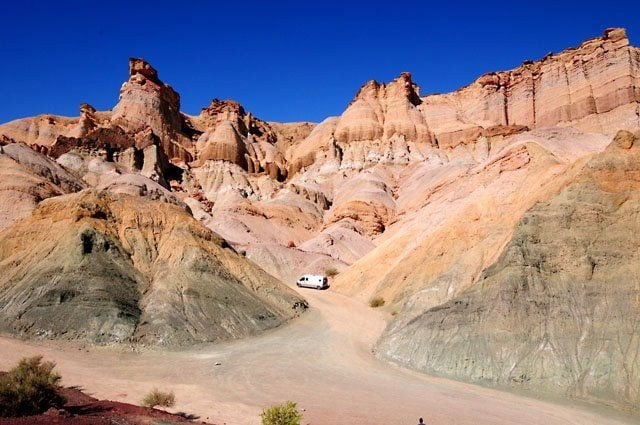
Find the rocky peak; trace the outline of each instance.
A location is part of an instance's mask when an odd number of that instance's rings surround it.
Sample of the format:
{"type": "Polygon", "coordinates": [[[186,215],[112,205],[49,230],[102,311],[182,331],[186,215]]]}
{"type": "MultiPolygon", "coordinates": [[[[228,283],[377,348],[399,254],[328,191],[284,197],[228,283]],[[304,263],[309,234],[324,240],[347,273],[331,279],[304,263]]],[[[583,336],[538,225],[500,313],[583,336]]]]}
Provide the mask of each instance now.
{"type": "Polygon", "coordinates": [[[212,127],[224,121],[230,121],[237,127],[239,131],[246,134],[247,125],[246,120],[247,114],[242,105],[238,102],[230,99],[224,100],[214,98],[208,106],[202,109],[200,116],[201,122],[207,127],[212,127]]]}
{"type": "Polygon", "coordinates": [[[129,78],[133,77],[136,75],[140,75],[150,80],[159,85],[163,85],[160,79],[159,81],[157,70],[150,65],[145,59],[141,58],[129,58],[129,78]]]}
{"type": "Polygon", "coordinates": [[[275,179],[283,180],[287,174],[285,161],[283,156],[276,146],[277,136],[268,123],[253,116],[250,112],[246,112],[242,105],[238,102],[230,99],[224,100],[214,98],[208,106],[202,109],[200,114],[193,119],[194,123],[202,132],[196,141],[196,159],[192,165],[201,166],[208,160],[232,162],[250,173],[258,173],[265,172],[275,179]]]}
{"type": "Polygon", "coordinates": [[[75,137],[80,137],[85,135],[89,132],[93,130],[97,127],[96,109],[92,106],[86,103],[81,103],[79,110],[80,112],[80,117],[76,128],[72,131],[71,135],[75,137]]]}
{"type": "Polygon", "coordinates": [[[387,95],[391,97],[404,97],[412,104],[416,106],[422,103],[419,92],[420,91],[419,87],[412,80],[412,74],[409,72],[402,72],[398,77],[386,86],[387,95]]]}
{"type": "Polygon", "coordinates": [[[604,32],[602,38],[603,40],[607,40],[615,42],[622,40],[624,40],[628,43],[629,42],[625,28],[614,27],[612,28],[607,28],[604,32]]]}
{"type": "Polygon", "coordinates": [[[157,136],[163,149],[169,158],[179,158],[183,160],[190,160],[190,155],[187,150],[190,144],[189,140],[182,132],[183,117],[180,112],[180,98],[178,93],[159,79],[157,71],[144,59],[132,58],[129,61],[129,79],[121,86],[119,102],[114,108],[111,119],[112,123],[120,126],[128,132],[135,133],[149,129],[157,136]]]}
{"type": "Polygon", "coordinates": [[[335,138],[339,144],[350,144],[354,142],[372,141],[379,140],[384,142],[385,151],[393,145],[392,139],[397,141],[404,140],[400,143],[412,142],[432,144],[433,138],[421,113],[416,107],[422,103],[419,93],[419,88],[412,80],[411,73],[403,72],[390,83],[380,83],[376,81],[370,81],[361,87],[353,100],[340,118],[335,130],[335,138]]]}
{"type": "Polygon", "coordinates": [[[360,87],[354,98],[350,104],[352,104],[359,100],[368,98],[369,97],[378,97],[379,92],[380,88],[383,84],[382,84],[375,80],[369,80],[364,84],[360,87]]]}
{"type": "Polygon", "coordinates": [[[92,115],[96,113],[96,109],[92,106],[86,103],[81,103],[79,108],[81,116],[88,116],[92,115]]]}
{"type": "Polygon", "coordinates": [[[403,72],[395,79],[389,83],[381,83],[375,80],[371,80],[365,83],[358,91],[351,103],[351,105],[359,100],[384,98],[405,99],[415,106],[422,103],[419,93],[419,88],[412,80],[412,76],[410,72],[403,72]]]}
{"type": "Polygon", "coordinates": [[[243,107],[240,103],[232,99],[222,100],[215,97],[208,106],[202,109],[202,114],[210,116],[214,116],[223,113],[234,113],[240,116],[245,116],[245,111],[243,107]]]}

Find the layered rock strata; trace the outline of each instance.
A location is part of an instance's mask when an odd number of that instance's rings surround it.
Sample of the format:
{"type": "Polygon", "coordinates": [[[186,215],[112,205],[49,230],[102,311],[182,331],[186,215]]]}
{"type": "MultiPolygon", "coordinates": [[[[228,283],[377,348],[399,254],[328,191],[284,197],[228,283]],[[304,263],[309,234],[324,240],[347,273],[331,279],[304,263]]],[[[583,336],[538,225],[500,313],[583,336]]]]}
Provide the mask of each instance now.
{"type": "Polygon", "coordinates": [[[2,330],[25,336],[51,338],[81,339],[99,343],[120,342],[138,342],[163,345],[177,345],[241,337],[276,326],[304,311],[307,303],[292,291],[227,246],[225,241],[193,219],[183,204],[152,200],[153,195],[135,196],[117,191],[99,192],[91,190],[50,199],[41,203],[31,216],[0,232],[0,312],[2,330]]]}
{"type": "Polygon", "coordinates": [[[470,289],[449,301],[426,311],[404,325],[388,327],[379,345],[380,353],[396,361],[424,371],[466,380],[515,387],[588,400],[596,400],[635,410],[640,406],[640,325],[638,253],[640,246],[635,236],[640,229],[640,137],[627,132],[621,132],[607,150],[589,160],[573,182],[549,201],[537,204],[519,220],[513,237],[495,263],[485,271],[470,289]]]}

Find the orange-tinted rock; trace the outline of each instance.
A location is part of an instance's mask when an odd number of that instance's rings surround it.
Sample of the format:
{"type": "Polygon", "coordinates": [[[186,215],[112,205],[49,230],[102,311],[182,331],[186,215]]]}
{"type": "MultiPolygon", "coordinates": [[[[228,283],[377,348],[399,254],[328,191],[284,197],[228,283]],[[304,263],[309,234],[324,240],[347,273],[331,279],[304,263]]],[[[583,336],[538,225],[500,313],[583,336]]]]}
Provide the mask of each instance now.
{"type": "Polygon", "coordinates": [[[416,107],[422,103],[419,94],[419,88],[412,82],[410,73],[402,73],[397,79],[388,84],[382,84],[375,81],[370,81],[360,88],[354,99],[340,118],[335,130],[335,136],[338,142],[345,144],[366,140],[382,139],[387,140],[395,135],[402,136],[407,140],[422,143],[433,143],[433,138],[423,116],[416,107]]]}
{"type": "Polygon", "coordinates": [[[157,71],[148,63],[142,59],[131,58],[129,65],[129,80],[123,84],[120,93],[119,103],[114,107],[111,120],[114,124],[124,127],[128,132],[135,133],[149,129],[159,138],[162,149],[169,158],[178,158],[184,161],[189,161],[192,157],[190,152],[191,142],[182,132],[183,117],[180,112],[180,98],[177,92],[158,78],[157,71]]]}
{"type": "Polygon", "coordinates": [[[586,130],[604,131],[604,121],[598,115],[606,114],[607,124],[617,128],[638,125],[638,119],[626,110],[614,111],[619,107],[640,102],[640,50],[630,46],[624,29],[608,29],[602,37],[586,41],[577,48],[566,50],[558,54],[551,54],[536,62],[527,62],[513,70],[486,74],[470,85],[453,93],[425,97],[422,107],[430,127],[435,133],[438,140],[446,139],[448,134],[461,130],[454,128],[472,123],[485,128],[497,125],[523,125],[532,128],[572,123],[586,130]]]}
{"type": "Polygon", "coordinates": [[[272,129],[269,123],[256,118],[251,113],[247,113],[237,101],[213,99],[210,105],[202,110],[199,116],[190,118],[194,125],[203,132],[196,142],[196,157],[195,166],[201,166],[206,160],[213,160],[228,161],[238,165],[250,173],[260,173],[265,172],[274,179],[281,180],[285,178],[287,173],[284,157],[276,145],[277,135],[272,129]]]}

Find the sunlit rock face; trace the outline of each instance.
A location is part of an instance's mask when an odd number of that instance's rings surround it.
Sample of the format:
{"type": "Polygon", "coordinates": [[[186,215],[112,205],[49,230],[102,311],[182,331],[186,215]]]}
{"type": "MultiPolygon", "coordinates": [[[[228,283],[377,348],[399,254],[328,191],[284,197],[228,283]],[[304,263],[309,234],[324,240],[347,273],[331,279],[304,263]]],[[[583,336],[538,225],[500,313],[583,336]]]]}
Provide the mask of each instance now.
{"type": "Polygon", "coordinates": [[[213,99],[210,105],[202,110],[201,114],[191,120],[195,127],[202,130],[202,134],[198,138],[196,144],[196,161],[193,166],[199,166],[210,160],[231,162],[239,166],[248,172],[256,174],[264,172],[273,179],[282,181],[288,176],[284,157],[276,145],[278,136],[268,123],[254,117],[251,113],[247,113],[239,103],[231,100],[225,100],[213,99]]]}
{"type": "Polygon", "coordinates": [[[453,93],[426,97],[422,106],[425,116],[442,147],[454,146],[466,142],[478,127],[485,129],[492,126],[526,126],[530,128],[560,125],[570,125],[583,130],[609,133],[617,129],[637,125],[637,108],[640,101],[640,51],[630,45],[624,29],[608,29],[602,37],[586,41],[576,48],[566,50],[558,54],[551,54],[538,61],[528,61],[514,70],[485,74],[470,85],[453,93]]]}
{"type": "Polygon", "coordinates": [[[563,191],[527,211],[517,223],[513,236],[496,262],[482,273],[475,285],[447,302],[427,310],[401,326],[389,326],[380,343],[380,352],[391,359],[421,370],[467,380],[529,389],[590,400],[596,399],[625,408],[637,409],[640,401],[640,362],[636,354],[640,348],[638,266],[639,244],[635,235],[640,228],[640,138],[622,131],[607,149],[579,166],[581,170],[563,191]]]}
{"type": "MultiPolygon", "coordinates": [[[[6,145],[0,181],[10,182],[0,195],[20,208],[0,210],[0,225],[13,233],[22,222],[44,227],[46,215],[79,209],[74,192],[89,189],[101,195],[91,201],[118,219],[98,221],[83,216],[114,248],[95,275],[96,289],[116,266],[122,270],[123,298],[101,306],[105,320],[95,326],[111,326],[112,305],[126,306],[118,335],[152,341],[172,324],[181,323],[193,330],[171,338],[181,342],[240,336],[286,321],[290,314],[277,307],[299,302],[274,285],[277,302],[251,299],[255,281],[262,278],[249,260],[276,278],[292,284],[302,273],[340,272],[331,281],[331,289],[367,301],[373,297],[384,297],[386,312],[393,315],[379,345],[379,354],[420,370],[463,379],[549,392],[555,387],[568,396],[637,405],[635,363],[608,345],[600,351],[612,361],[606,370],[603,358],[591,353],[597,333],[580,333],[561,308],[565,288],[577,304],[572,315],[592,324],[604,338],[616,338],[614,323],[623,333],[627,323],[614,318],[608,326],[598,307],[604,299],[615,299],[629,318],[638,313],[621,299],[637,290],[628,280],[614,286],[614,276],[623,281],[623,269],[598,253],[614,247],[622,226],[635,227],[620,214],[633,206],[635,196],[605,187],[606,173],[593,168],[597,162],[610,164],[610,178],[634,192],[635,131],[640,127],[640,50],[630,45],[624,29],[609,29],[600,37],[510,70],[486,73],[467,86],[450,93],[423,96],[409,73],[404,72],[391,82],[366,82],[341,114],[318,123],[279,123],[260,120],[236,101],[214,99],[196,115],[181,113],[178,93],[160,79],[157,71],[143,59],[130,59],[128,76],[112,111],[99,111],[84,103],[77,118],[42,115],[0,125],[0,146],[6,145]],[[156,290],[155,304],[166,298],[171,309],[192,308],[211,294],[197,280],[220,276],[218,290],[225,294],[234,276],[251,290],[236,296],[253,306],[236,314],[226,310],[220,317],[233,330],[223,330],[200,318],[146,309],[142,279],[168,291],[156,290]],[[191,281],[183,301],[175,299],[173,283],[148,274],[163,265],[152,260],[130,262],[131,244],[153,252],[169,247],[185,256],[161,258],[191,281]],[[195,239],[209,251],[205,227],[219,235],[243,258],[233,265],[212,269],[218,254],[194,250],[196,261],[184,266],[192,253],[182,249],[195,239]],[[144,229],[150,219],[154,230],[132,238],[121,220],[144,229]],[[585,261],[573,258],[592,258],[596,263],[591,280],[580,280],[585,261]],[[160,318],[150,327],[135,325],[146,313],[160,318]],[[576,366],[566,347],[575,348],[587,363],[576,366]],[[606,235],[587,244],[586,239],[601,232],[606,235]],[[601,295],[606,284],[616,293],[601,295]],[[629,199],[616,208],[612,199],[629,199]],[[510,322],[523,324],[518,330],[507,327],[510,322]],[[189,224],[186,232],[173,218],[189,224]],[[557,329],[540,335],[540,329],[557,329]],[[133,210],[149,211],[148,217],[133,210]]],[[[621,258],[634,263],[634,242],[620,239],[621,258]]],[[[78,228],[61,243],[61,252],[78,250],[78,228]]],[[[20,280],[25,287],[50,271],[37,269],[20,280]]],[[[12,323],[12,328],[30,336],[26,322],[12,323]]],[[[95,328],[73,331],[95,338],[95,328]]],[[[89,260],[73,257],[78,266],[89,260]]],[[[216,316],[204,308],[207,318],[216,316]]]]}

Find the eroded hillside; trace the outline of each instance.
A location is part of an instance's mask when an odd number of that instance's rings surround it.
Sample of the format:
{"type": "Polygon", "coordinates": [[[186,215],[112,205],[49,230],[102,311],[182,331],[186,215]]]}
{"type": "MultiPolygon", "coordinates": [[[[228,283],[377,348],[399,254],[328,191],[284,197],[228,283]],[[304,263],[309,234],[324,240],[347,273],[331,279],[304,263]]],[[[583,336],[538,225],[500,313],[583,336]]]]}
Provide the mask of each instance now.
{"type": "Polygon", "coordinates": [[[46,200],[27,218],[0,233],[0,313],[3,317],[2,329],[25,336],[86,339],[96,342],[140,342],[165,345],[179,345],[201,341],[213,341],[244,336],[279,325],[304,310],[306,303],[292,291],[227,246],[226,242],[192,218],[184,204],[152,199],[153,195],[142,196],[110,191],[87,190],[46,200]]]}
{"type": "Polygon", "coordinates": [[[519,387],[591,400],[595,399],[635,410],[640,402],[640,280],[637,233],[640,229],[640,133],[621,132],[607,150],[576,166],[580,171],[570,184],[557,195],[534,206],[518,221],[514,235],[495,264],[485,270],[472,287],[450,301],[432,308],[405,324],[388,328],[380,343],[381,353],[399,362],[421,370],[472,381],[519,387]]]}

